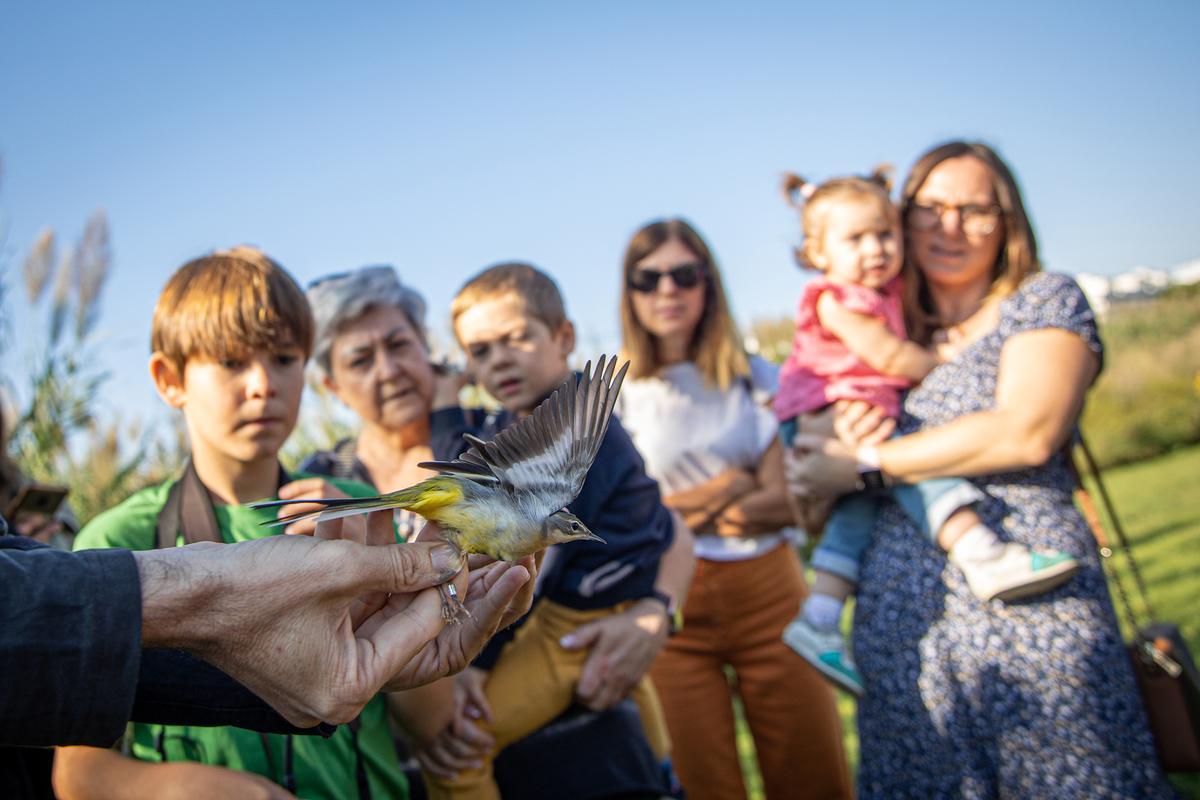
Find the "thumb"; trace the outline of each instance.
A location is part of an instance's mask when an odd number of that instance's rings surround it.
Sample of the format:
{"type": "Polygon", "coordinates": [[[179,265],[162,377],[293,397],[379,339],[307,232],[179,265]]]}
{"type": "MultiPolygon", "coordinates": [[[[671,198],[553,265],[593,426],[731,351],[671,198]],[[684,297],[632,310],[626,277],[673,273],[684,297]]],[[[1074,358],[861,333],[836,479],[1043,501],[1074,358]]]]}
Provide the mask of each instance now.
{"type": "Polygon", "coordinates": [[[559,643],[564,649],[571,650],[587,649],[595,645],[601,636],[602,628],[597,622],[584,624],[560,638],[559,643]]]}
{"type": "Polygon", "coordinates": [[[370,546],[361,545],[353,550],[358,570],[345,570],[356,591],[382,591],[392,593],[408,593],[431,587],[448,581],[463,570],[464,560],[459,550],[444,542],[431,541],[370,546]]]}

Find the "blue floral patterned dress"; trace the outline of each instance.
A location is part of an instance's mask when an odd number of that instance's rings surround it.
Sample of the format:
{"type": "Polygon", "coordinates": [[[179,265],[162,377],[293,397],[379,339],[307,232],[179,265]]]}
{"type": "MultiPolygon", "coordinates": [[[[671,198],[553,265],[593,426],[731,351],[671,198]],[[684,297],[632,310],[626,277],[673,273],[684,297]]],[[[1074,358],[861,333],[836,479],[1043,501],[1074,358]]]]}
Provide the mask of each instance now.
{"type": "MultiPolygon", "coordinates": [[[[867,690],[858,707],[861,760],[858,788],[861,798],[1009,797],[1022,798],[1126,797],[1151,798],[1173,795],[1159,768],[1092,535],[1072,504],[1072,482],[1061,453],[1039,467],[973,479],[989,498],[978,510],[985,521],[1003,537],[1033,546],[1056,548],[1071,554],[1082,564],[1079,573],[1060,589],[1020,603],[982,602],[969,591],[959,570],[890,502],[883,504],[872,546],[863,561],[854,626],[855,653],[867,690]]],[[[998,328],[932,373],[907,396],[899,426],[904,433],[940,426],[963,415],[993,408],[1001,349],[1008,338],[1027,330],[1060,328],[1079,335],[1097,354],[1103,353],[1092,312],[1076,283],[1064,275],[1042,273],[1029,277],[1016,293],[1002,301],[998,328]]]]}

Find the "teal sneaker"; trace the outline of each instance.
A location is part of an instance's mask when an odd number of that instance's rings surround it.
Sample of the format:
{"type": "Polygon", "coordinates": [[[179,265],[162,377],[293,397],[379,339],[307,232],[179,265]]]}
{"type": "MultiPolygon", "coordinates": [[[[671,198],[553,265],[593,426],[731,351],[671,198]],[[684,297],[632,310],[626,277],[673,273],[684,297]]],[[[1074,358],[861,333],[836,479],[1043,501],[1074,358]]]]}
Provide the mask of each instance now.
{"type": "Polygon", "coordinates": [[[784,642],[837,686],[857,696],[863,695],[863,684],[855,664],[846,647],[845,640],[837,630],[822,630],[815,627],[801,616],[795,619],[787,626],[782,637],[784,642]]]}
{"type": "Polygon", "coordinates": [[[1056,588],[1071,578],[1078,570],[1078,562],[1067,554],[1056,550],[1034,551],[1024,545],[1009,542],[1005,544],[1002,554],[996,558],[979,561],[954,561],[962,571],[973,594],[983,600],[998,599],[1006,602],[1035,596],[1056,588]]]}

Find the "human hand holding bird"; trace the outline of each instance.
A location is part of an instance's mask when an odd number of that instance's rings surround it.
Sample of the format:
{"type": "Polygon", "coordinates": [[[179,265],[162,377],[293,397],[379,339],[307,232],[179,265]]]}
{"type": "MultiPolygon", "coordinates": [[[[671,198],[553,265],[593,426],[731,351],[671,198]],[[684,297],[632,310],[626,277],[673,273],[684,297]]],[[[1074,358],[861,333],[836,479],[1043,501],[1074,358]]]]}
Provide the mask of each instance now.
{"type": "MultiPolygon", "coordinates": [[[[458,459],[420,464],[441,474],[396,492],[365,498],[296,499],[255,504],[256,509],[300,502],[320,504],[320,508],[274,520],[270,525],[285,525],[314,516],[320,521],[389,508],[405,508],[441,526],[442,538],[462,556],[479,553],[502,561],[514,561],[558,543],[601,539],[565,508],[578,495],[603,440],[628,364],[616,371],[616,358],[600,357],[593,374],[590,361],[581,375],[571,377],[532,413],[487,442],[466,434],[471,447],[458,459]]],[[[449,621],[466,612],[451,581],[442,585],[443,614],[449,621]]]]}

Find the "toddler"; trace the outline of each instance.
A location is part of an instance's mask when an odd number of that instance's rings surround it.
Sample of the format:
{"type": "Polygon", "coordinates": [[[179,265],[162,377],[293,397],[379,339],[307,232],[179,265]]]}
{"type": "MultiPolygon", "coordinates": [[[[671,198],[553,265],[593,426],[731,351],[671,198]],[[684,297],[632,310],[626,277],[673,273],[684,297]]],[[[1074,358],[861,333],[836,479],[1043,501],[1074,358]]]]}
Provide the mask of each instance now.
{"type": "MultiPolygon", "coordinates": [[[[801,209],[803,244],[795,253],[800,265],[823,273],[805,287],[800,301],[792,350],[782,370],[775,408],[785,446],[792,443],[800,416],[841,400],[862,400],[881,408],[890,418],[898,416],[901,391],[924,378],[939,362],[937,355],[906,339],[901,302],[902,240],[898,214],[888,195],[890,185],[884,168],[869,177],[838,177],[817,186],[789,173],[784,186],[789,202],[801,209]]],[[[1003,541],[983,523],[972,507],[986,496],[968,480],[957,478],[932,479],[912,485],[888,486],[877,462],[859,464],[863,490],[843,497],[835,504],[812,560],[816,575],[812,593],[783,635],[785,642],[840,687],[861,695],[862,683],[839,629],[842,608],[857,582],[861,557],[870,543],[879,492],[885,489],[919,528],[942,548],[962,571],[972,592],[982,599],[1012,600],[1038,594],[1066,582],[1079,567],[1073,558],[1059,551],[1035,552],[1020,544],[1003,541]]],[[[859,460],[870,461],[871,447],[859,448],[859,460]]]]}

